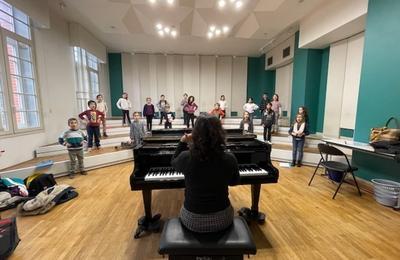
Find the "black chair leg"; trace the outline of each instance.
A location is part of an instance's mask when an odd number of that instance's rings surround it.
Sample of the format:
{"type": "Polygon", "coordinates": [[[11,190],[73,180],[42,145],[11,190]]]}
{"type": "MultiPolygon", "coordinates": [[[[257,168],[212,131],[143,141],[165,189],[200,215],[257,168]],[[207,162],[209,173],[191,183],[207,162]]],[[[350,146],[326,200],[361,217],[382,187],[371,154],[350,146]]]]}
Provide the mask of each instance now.
{"type": "Polygon", "coordinates": [[[358,190],[360,196],[362,196],[361,193],[360,189],[357,182],[355,177],[354,172],[351,172],[353,179],[358,190]]]}
{"type": "Polygon", "coordinates": [[[338,187],[335,192],[332,198],[333,199],[335,199],[335,197],[337,194],[345,178],[347,174],[347,172],[344,172],[342,179],[338,186],[338,187]]]}
{"type": "Polygon", "coordinates": [[[308,186],[310,186],[313,179],[320,165],[322,159],[320,159],[319,163],[318,163],[316,168],[308,184],[308,186]]]}

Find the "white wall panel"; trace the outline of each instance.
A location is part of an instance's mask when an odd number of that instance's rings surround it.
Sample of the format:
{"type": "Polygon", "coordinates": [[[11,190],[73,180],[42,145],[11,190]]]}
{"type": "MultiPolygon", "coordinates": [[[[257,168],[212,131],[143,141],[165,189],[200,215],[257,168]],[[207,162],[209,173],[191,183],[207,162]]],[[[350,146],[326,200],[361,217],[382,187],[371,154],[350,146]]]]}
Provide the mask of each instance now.
{"type": "Polygon", "coordinates": [[[330,137],[339,137],[340,123],[341,119],[342,103],[343,90],[346,66],[347,52],[347,40],[331,45],[328,69],[327,86],[325,106],[324,122],[323,135],[330,137]]]}
{"type": "Polygon", "coordinates": [[[211,110],[216,99],[216,75],[217,71],[216,62],[216,56],[200,56],[200,92],[199,101],[198,105],[199,105],[201,111],[207,112],[211,110]]]}
{"type": "Polygon", "coordinates": [[[347,56],[346,61],[346,69],[345,73],[343,94],[342,103],[340,128],[354,129],[355,127],[356,115],[361,72],[363,51],[364,47],[364,33],[353,37],[348,40],[347,56]]]}
{"type": "MultiPolygon", "coordinates": [[[[199,98],[200,91],[199,90],[200,72],[199,74],[200,66],[200,60],[199,56],[185,56],[187,55],[183,56],[183,86],[184,92],[188,93],[189,96],[193,95],[195,98],[197,104],[200,101],[199,98]]],[[[202,109],[201,107],[198,109],[202,109]]]]}
{"type": "Polygon", "coordinates": [[[241,116],[241,112],[243,111],[243,105],[246,101],[247,89],[247,64],[248,60],[247,57],[237,57],[233,59],[232,70],[232,81],[231,100],[228,100],[228,105],[230,106],[227,110],[231,112],[233,111],[238,112],[238,116],[241,116]]]}
{"type": "Polygon", "coordinates": [[[184,92],[183,83],[183,56],[179,55],[174,55],[174,85],[175,101],[176,107],[175,112],[177,112],[177,116],[183,117],[182,107],[180,107],[180,102],[183,97],[184,92]]]}
{"type": "Polygon", "coordinates": [[[180,108],[178,107],[176,102],[174,88],[174,57],[175,56],[170,55],[166,56],[166,71],[165,94],[169,103],[171,107],[171,111],[175,111],[180,108]]]}
{"type": "MultiPolygon", "coordinates": [[[[282,107],[282,111],[288,111],[288,116],[290,116],[291,106],[292,85],[293,63],[291,63],[283,67],[276,69],[276,74],[275,91],[279,96],[282,107]]],[[[270,93],[270,94],[271,99],[274,93],[270,93]]]]}
{"type": "MultiPolygon", "coordinates": [[[[157,84],[158,86],[157,77],[157,55],[149,55],[149,85],[147,86],[143,86],[141,87],[148,87],[150,90],[150,96],[154,102],[155,104],[159,99],[158,89],[157,84]]],[[[146,100],[144,99],[142,102],[143,102],[146,100]]]]}
{"type": "Polygon", "coordinates": [[[138,69],[139,67],[139,74],[140,94],[140,99],[141,105],[144,105],[145,101],[147,97],[152,97],[153,101],[154,102],[155,102],[154,97],[151,96],[150,81],[149,60],[149,55],[145,54],[135,54],[133,59],[137,60],[137,64],[139,64],[138,69]]]}
{"type": "MultiPolygon", "coordinates": [[[[214,102],[218,101],[221,95],[225,95],[227,101],[230,101],[232,96],[231,94],[232,82],[232,57],[228,56],[226,57],[218,57],[217,60],[217,66],[216,89],[215,98],[214,102]]],[[[228,115],[230,110],[230,109],[228,104],[228,115]]]]}
{"type": "Polygon", "coordinates": [[[140,83],[140,67],[141,65],[137,55],[131,55],[132,63],[132,70],[131,68],[132,78],[130,84],[131,84],[132,90],[128,89],[125,84],[125,81],[123,87],[128,91],[132,91],[134,95],[130,95],[130,99],[132,103],[132,107],[134,111],[142,111],[143,107],[142,99],[142,91],[140,83]]]}
{"type": "Polygon", "coordinates": [[[133,55],[124,53],[122,56],[123,78],[124,90],[128,93],[133,104],[133,110],[141,111],[147,97],[151,97],[154,105],[158,102],[160,95],[164,94],[171,106],[171,110],[176,112],[178,117],[182,117],[182,108],[180,104],[184,93],[195,96],[196,102],[199,106],[200,111],[208,112],[219,98],[221,94],[225,95],[228,102],[228,112],[233,111],[242,112],[242,106],[245,101],[247,89],[247,57],[221,57],[217,59],[215,56],[164,55],[144,54],[137,54],[133,55]]]}

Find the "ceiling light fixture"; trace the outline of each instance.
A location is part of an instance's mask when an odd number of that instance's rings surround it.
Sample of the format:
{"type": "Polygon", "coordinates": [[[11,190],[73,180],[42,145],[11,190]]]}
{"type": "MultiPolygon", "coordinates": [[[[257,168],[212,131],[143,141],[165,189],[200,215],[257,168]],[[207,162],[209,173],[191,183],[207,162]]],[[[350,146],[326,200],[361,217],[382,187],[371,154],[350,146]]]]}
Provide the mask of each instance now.
{"type": "Polygon", "coordinates": [[[209,28],[207,35],[207,36],[209,39],[223,35],[227,36],[228,33],[230,29],[229,26],[226,25],[222,27],[219,27],[215,25],[210,25],[209,28]]]}
{"type": "Polygon", "coordinates": [[[172,30],[171,32],[171,36],[174,38],[178,37],[177,36],[177,31],[176,30],[172,30]]]}
{"type": "Polygon", "coordinates": [[[169,26],[165,26],[161,23],[157,23],[155,26],[156,29],[159,36],[163,37],[168,35],[174,38],[176,38],[178,36],[178,32],[175,28],[174,26],[170,27],[169,26]]]}
{"type": "MultiPolygon", "coordinates": [[[[229,2],[230,6],[235,8],[238,9],[239,9],[243,6],[244,2],[243,0],[229,0],[229,2]]],[[[222,9],[226,7],[227,3],[227,1],[225,0],[219,0],[217,3],[219,8],[222,9]]]]}
{"type": "Polygon", "coordinates": [[[223,26],[223,30],[222,28],[223,32],[224,33],[230,32],[228,31],[230,30],[228,26],[223,26]]]}
{"type": "Polygon", "coordinates": [[[167,4],[172,6],[175,2],[175,0],[157,0],[159,1],[155,0],[148,0],[149,3],[153,5],[158,3],[159,2],[163,2],[167,4]]]}

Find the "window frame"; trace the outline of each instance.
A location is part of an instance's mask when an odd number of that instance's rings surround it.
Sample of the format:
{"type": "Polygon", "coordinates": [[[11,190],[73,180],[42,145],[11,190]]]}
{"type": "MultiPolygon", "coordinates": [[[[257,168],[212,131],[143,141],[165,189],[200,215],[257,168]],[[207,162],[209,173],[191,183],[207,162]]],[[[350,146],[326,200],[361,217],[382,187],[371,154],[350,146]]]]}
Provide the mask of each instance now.
{"type": "Polygon", "coordinates": [[[96,56],[89,52],[85,49],[78,46],[72,46],[74,62],[76,77],[77,84],[76,85],[76,89],[75,93],[78,109],[80,111],[87,109],[86,103],[93,98],[94,101],[96,95],[100,94],[100,61],[96,56]],[[95,93],[92,83],[92,79],[91,72],[95,73],[97,76],[97,93],[95,93]],[[91,56],[96,59],[94,60],[97,64],[97,70],[93,69],[89,64],[89,60],[93,61],[90,57],[91,56]],[[83,98],[80,98],[80,94],[82,96],[86,94],[87,93],[88,99],[83,102],[84,108],[79,105],[82,103],[83,98]],[[79,58],[80,64],[77,64],[75,53],[76,47],[79,51],[79,58]],[[88,91],[85,93],[85,87],[82,85],[85,84],[85,77],[88,85],[87,87],[88,91]]]}
{"type": "Polygon", "coordinates": [[[37,68],[36,50],[34,38],[34,29],[29,25],[31,39],[28,39],[14,32],[8,30],[0,26],[0,35],[1,41],[0,46],[2,49],[0,56],[0,66],[2,67],[0,73],[4,73],[5,79],[3,79],[3,84],[5,100],[5,103],[7,110],[8,121],[9,127],[8,131],[0,131],[0,137],[7,136],[11,136],[20,134],[42,132],[44,129],[44,119],[42,109],[40,86],[37,68]],[[8,51],[7,46],[7,38],[9,38],[27,45],[30,47],[32,70],[35,94],[37,106],[39,125],[38,127],[18,128],[16,108],[13,101],[13,97],[12,84],[8,51]]]}

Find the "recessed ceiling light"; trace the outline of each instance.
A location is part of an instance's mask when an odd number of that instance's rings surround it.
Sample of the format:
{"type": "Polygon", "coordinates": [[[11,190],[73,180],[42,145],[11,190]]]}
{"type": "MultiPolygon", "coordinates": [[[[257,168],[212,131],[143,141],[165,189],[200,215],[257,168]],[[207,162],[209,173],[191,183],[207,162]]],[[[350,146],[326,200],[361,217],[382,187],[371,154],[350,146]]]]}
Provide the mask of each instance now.
{"type": "Polygon", "coordinates": [[[243,3],[243,2],[239,0],[239,2],[238,0],[235,4],[235,7],[238,9],[242,7],[243,3]]]}
{"type": "Polygon", "coordinates": [[[160,30],[159,32],[158,30],[158,34],[162,37],[164,36],[164,31],[160,30]]]}
{"type": "Polygon", "coordinates": [[[159,30],[161,30],[163,27],[161,23],[157,23],[159,24],[156,24],[156,28],[159,30]]]}
{"type": "Polygon", "coordinates": [[[208,32],[208,34],[207,35],[209,39],[213,38],[213,36],[214,36],[212,32],[208,32]]]}
{"type": "Polygon", "coordinates": [[[171,5],[174,3],[174,0],[167,0],[167,3],[171,5]]]}
{"type": "Polygon", "coordinates": [[[169,27],[165,27],[164,30],[166,34],[169,34],[170,32],[170,28],[169,27]]]}
{"type": "Polygon", "coordinates": [[[215,25],[211,25],[209,28],[210,31],[213,32],[215,31],[216,27],[215,25]]]}
{"type": "Polygon", "coordinates": [[[233,3],[237,0],[230,0],[230,3],[233,3]]]}
{"type": "Polygon", "coordinates": [[[225,7],[226,3],[226,1],[224,0],[219,0],[218,2],[218,6],[221,8],[225,7]]]}
{"type": "Polygon", "coordinates": [[[156,3],[156,0],[147,0],[152,4],[156,3]]]}
{"type": "Polygon", "coordinates": [[[229,32],[229,27],[228,26],[224,26],[223,29],[223,33],[225,33],[229,32]]]}
{"type": "Polygon", "coordinates": [[[216,36],[219,36],[221,34],[221,30],[220,29],[216,29],[215,32],[216,36]]]}
{"type": "Polygon", "coordinates": [[[171,36],[175,38],[177,35],[177,31],[176,30],[172,30],[171,32],[171,36]]]}

